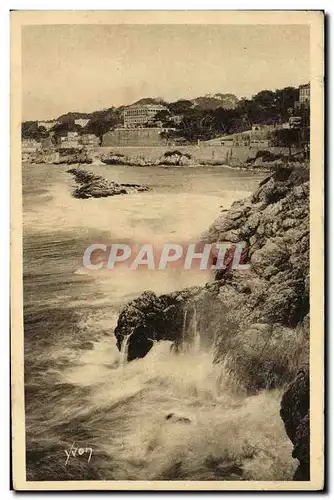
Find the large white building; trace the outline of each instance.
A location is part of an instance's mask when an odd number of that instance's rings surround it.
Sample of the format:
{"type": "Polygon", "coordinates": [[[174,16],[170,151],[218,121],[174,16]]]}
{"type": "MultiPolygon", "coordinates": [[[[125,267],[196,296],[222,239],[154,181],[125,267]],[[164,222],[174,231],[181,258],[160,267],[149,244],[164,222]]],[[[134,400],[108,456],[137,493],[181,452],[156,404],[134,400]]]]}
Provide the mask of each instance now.
{"type": "Polygon", "coordinates": [[[100,144],[100,139],[94,134],[85,134],[80,136],[80,141],[82,145],[91,146],[99,146],[100,144]]]}
{"type": "Polygon", "coordinates": [[[124,109],[123,115],[124,119],[124,127],[142,127],[154,121],[154,118],[159,111],[167,110],[165,106],[158,104],[137,104],[124,109]]]}
{"type": "Polygon", "coordinates": [[[33,139],[23,139],[22,142],[21,147],[22,145],[22,153],[27,152],[35,152],[36,150],[41,148],[41,143],[33,139]]]}
{"type": "Polygon", "coordinates": [[[310,100],[310,84],[308,83],[309,84],[301,85],[299,87],[299,102],[303,104],[309,104],[310,100]]]}

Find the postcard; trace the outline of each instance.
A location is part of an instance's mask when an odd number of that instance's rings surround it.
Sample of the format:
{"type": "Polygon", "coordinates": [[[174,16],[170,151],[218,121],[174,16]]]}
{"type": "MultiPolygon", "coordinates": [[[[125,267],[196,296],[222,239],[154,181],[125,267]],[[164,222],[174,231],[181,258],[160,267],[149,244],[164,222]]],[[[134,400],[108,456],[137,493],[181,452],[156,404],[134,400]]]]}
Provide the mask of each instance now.
{"type": "Polygon", "coordinates": [[[11,11],[11,349],[13,489],[18,490],[162,490],[166,491],[231,490],[323,490],[324,482],[324,11],[22,11],[11,11]]]}

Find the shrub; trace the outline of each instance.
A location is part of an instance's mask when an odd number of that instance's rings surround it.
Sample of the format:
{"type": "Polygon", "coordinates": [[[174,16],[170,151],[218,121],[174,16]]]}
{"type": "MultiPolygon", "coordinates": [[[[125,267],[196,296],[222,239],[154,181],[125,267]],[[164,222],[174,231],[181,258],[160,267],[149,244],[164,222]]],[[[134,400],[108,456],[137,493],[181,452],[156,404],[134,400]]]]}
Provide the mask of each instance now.
{"type": "Polygon", "coordinates": [[[188,153],[183,153],[178,150],[171,150],[173,151],[168,151],[164,153],[164,157],[166,157],[168,158],[175,155],[180,156],[184,156],[191,160],[192,156],[192,155],[188,153]]]}
{"type": "Polygon", "coordinates": [[[268,162],[284,158],[284,155],[280,154],[275,154],[268,150],[259,150],[256,154],[254,160],[260,158],[264,161],[268,161],[268,162]]]}

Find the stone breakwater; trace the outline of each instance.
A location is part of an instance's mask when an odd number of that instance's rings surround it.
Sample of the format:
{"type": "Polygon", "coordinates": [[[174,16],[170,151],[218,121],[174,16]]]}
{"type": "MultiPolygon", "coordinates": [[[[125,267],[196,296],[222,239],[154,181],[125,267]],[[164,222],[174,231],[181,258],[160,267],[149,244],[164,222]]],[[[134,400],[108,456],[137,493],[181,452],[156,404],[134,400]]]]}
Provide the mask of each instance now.
{"type": "Polygon", "coordinates": [[[264,180],[250,198],[234,203],[230,210],[221,215],[203,236],[204,242],[247,241],[249,271],[218,270],[215,280],[203,287],[197,287],[158,297],[153,292],[146,292],[126,306],[120,314],[115,332],[119,349],[127,340],[129,360],[144,356],[151,348],[155,340],[165,339],[174,341],[175,350],[181,344],[190,343],[195,331],[200,335],[201,346],[214,346],[216,362],[224,360],[228,368],[249,393],[253,394],[262,389],[286,388],[288,384],[293,384],[288,390],[288,394],[283,397],[281,414],[286,426],[287,433],[294,445],[294,456],[300,460],[300,467],[294,478],[308,480],[307,448],[309,428],[303,401],[306,385],[294,382],[302,367],[308,366],[309,348],[309,171],[307,166],[296,168],[279,166],[264,180]],[[290,400],[296,401],[295,405],[291,407],[290,400]],[[297,410],[301,404],[303,411],[297,410]]]}
{"type": "Polygon", "coordinates": [[[79,185],[73,192],[74,197],[83,199],[90,198],[95,198],[106,197],[125,194],[129,194],[151,190],[148,186],[135,184],[119,184],[112,181],[109,181],[102,177],[94,173],[77,167],[69,169],[67,172],[72,174],[79,185]]]}

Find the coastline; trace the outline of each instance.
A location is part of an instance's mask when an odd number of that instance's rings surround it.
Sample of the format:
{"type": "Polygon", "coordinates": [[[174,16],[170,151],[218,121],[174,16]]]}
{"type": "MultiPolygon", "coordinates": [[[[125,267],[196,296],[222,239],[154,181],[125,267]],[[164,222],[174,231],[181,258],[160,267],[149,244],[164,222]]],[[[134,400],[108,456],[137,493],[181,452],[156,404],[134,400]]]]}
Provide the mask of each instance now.
{"type": "Polygon", "coordinates": [[[132,166],[191,167],[220,167],[249,171],[270,171],[272,162],[278,161],[283,162],[291,161],[287,155],[286,148],[259,148],[214,146],[202,145],[194,146],[160,147],[122,147],[108,148],[104,147],[84,148],[72,150],[52,148],[22,153],[22,159],[24,163],[66,164],[95,165],[99,164],[132,166]]]}

